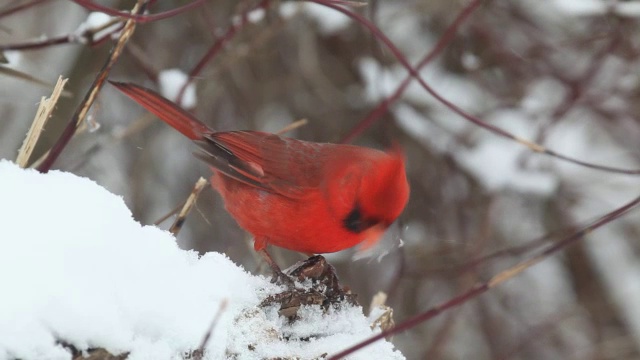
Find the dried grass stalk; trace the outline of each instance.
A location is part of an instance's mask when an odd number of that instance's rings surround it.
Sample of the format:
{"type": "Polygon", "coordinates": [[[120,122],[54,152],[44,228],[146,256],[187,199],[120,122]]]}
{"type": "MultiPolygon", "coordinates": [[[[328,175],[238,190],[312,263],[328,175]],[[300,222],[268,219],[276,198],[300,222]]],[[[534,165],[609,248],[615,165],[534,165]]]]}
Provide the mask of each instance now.
{"type": "Polygon", "coordinates": [[[195,203],[200,193],[207,184],[207,180],[201,176],[197,181],[192,191],[178,215],[178,216],[172,225],[169,230],[173,235],[177,235],[183,225],[185,220],[191,209],[195,203]]]}
{"type": "Polygon", "coordinates": [[[63,89],[68,80],[60,75],[50,98],[42,97],[34,119],[25,139],[19,151],[16,162],[21,168],[27,167],[28,162],[43,129],[52,112],[55,107],[60,96],[63,92],[63,89]]]}

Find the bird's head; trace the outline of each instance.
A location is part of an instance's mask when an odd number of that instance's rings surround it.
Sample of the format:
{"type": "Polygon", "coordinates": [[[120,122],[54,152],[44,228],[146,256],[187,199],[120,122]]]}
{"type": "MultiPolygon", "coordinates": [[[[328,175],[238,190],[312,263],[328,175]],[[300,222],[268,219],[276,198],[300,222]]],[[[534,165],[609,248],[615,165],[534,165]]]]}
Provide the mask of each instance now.
{"type": "Polygon", "coordinates": [[[407,204],[410,192],[405,169],[404,155],[399,148],[395,148],[377,157],[362,175],[355,199],[350,210],[343,220],[343,226],[351,232],[362,234],[362,238],[365,242],[362,247],[367,248],[376,243],[384,232],[398,217],[402,212],[407,204]]]}

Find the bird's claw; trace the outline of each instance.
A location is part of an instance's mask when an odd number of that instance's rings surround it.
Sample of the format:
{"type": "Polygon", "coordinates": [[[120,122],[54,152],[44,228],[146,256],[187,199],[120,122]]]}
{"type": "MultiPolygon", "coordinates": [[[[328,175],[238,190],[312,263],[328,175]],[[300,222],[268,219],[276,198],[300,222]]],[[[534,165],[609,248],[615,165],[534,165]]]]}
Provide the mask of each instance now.
{"type": "Polygon", "coordinates": [[[287,289],[291,290],[295,289],[295,283],[293,279],[282,271],[278,271],[280,272],[274,272],[272,277],[271,279],[271,283],[274,283],[279,285],[283,285],[287,287],[287,289]]]}

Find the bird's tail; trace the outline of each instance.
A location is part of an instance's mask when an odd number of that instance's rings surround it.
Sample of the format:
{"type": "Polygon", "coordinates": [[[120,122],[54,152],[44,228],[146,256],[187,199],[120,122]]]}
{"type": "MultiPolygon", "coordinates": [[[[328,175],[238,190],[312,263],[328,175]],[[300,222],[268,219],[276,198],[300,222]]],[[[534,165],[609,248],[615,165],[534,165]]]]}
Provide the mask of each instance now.
{"type": "Polygon", "coordinates": [[[153,90],[129,83],[109,81],[115,87],[162,120],[192,140],[201,140],[206,135],[215,132],[193,116],[191,114],[153,90]]]}

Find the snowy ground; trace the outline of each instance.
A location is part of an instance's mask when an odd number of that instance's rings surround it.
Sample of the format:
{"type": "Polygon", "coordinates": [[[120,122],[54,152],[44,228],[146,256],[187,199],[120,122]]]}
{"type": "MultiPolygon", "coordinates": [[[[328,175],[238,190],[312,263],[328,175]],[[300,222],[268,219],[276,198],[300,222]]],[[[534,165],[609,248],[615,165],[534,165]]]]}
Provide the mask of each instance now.
{"type": "MultiPolygon", "coordinates": [[[[277,308],[263,309],[257,306],[265,297],[280,290],[263,277],[250,275],[220,253],[199,254],[179,249],[172,235],[153,226],[142,226],[134,220],[122,199],[87,179],[69,173],[55,172],[44,175],[32,170],[22,170],[11,162],[0,160],[0,217],[5,225],[0,242],[0,282],[3,288],[0,300],[0,359],[71,359],[71,353],[59,343],[71,344],[78,349],[104,348],[114,354],[129,352],[129,359],[178,359],[197,349],[224,300],[228,302],[206,348],[205,359],[245,359],[282,358],[312,359],[341,350],[375,333],[360,307],[348,307],[326,313],[317,308],[305,308],[298,313],[303,320],[291,324],[277,315],[277,308]]],[[[355,354],[349,359],[405,359],[391,344],[383,340],[355,354]]]]}

